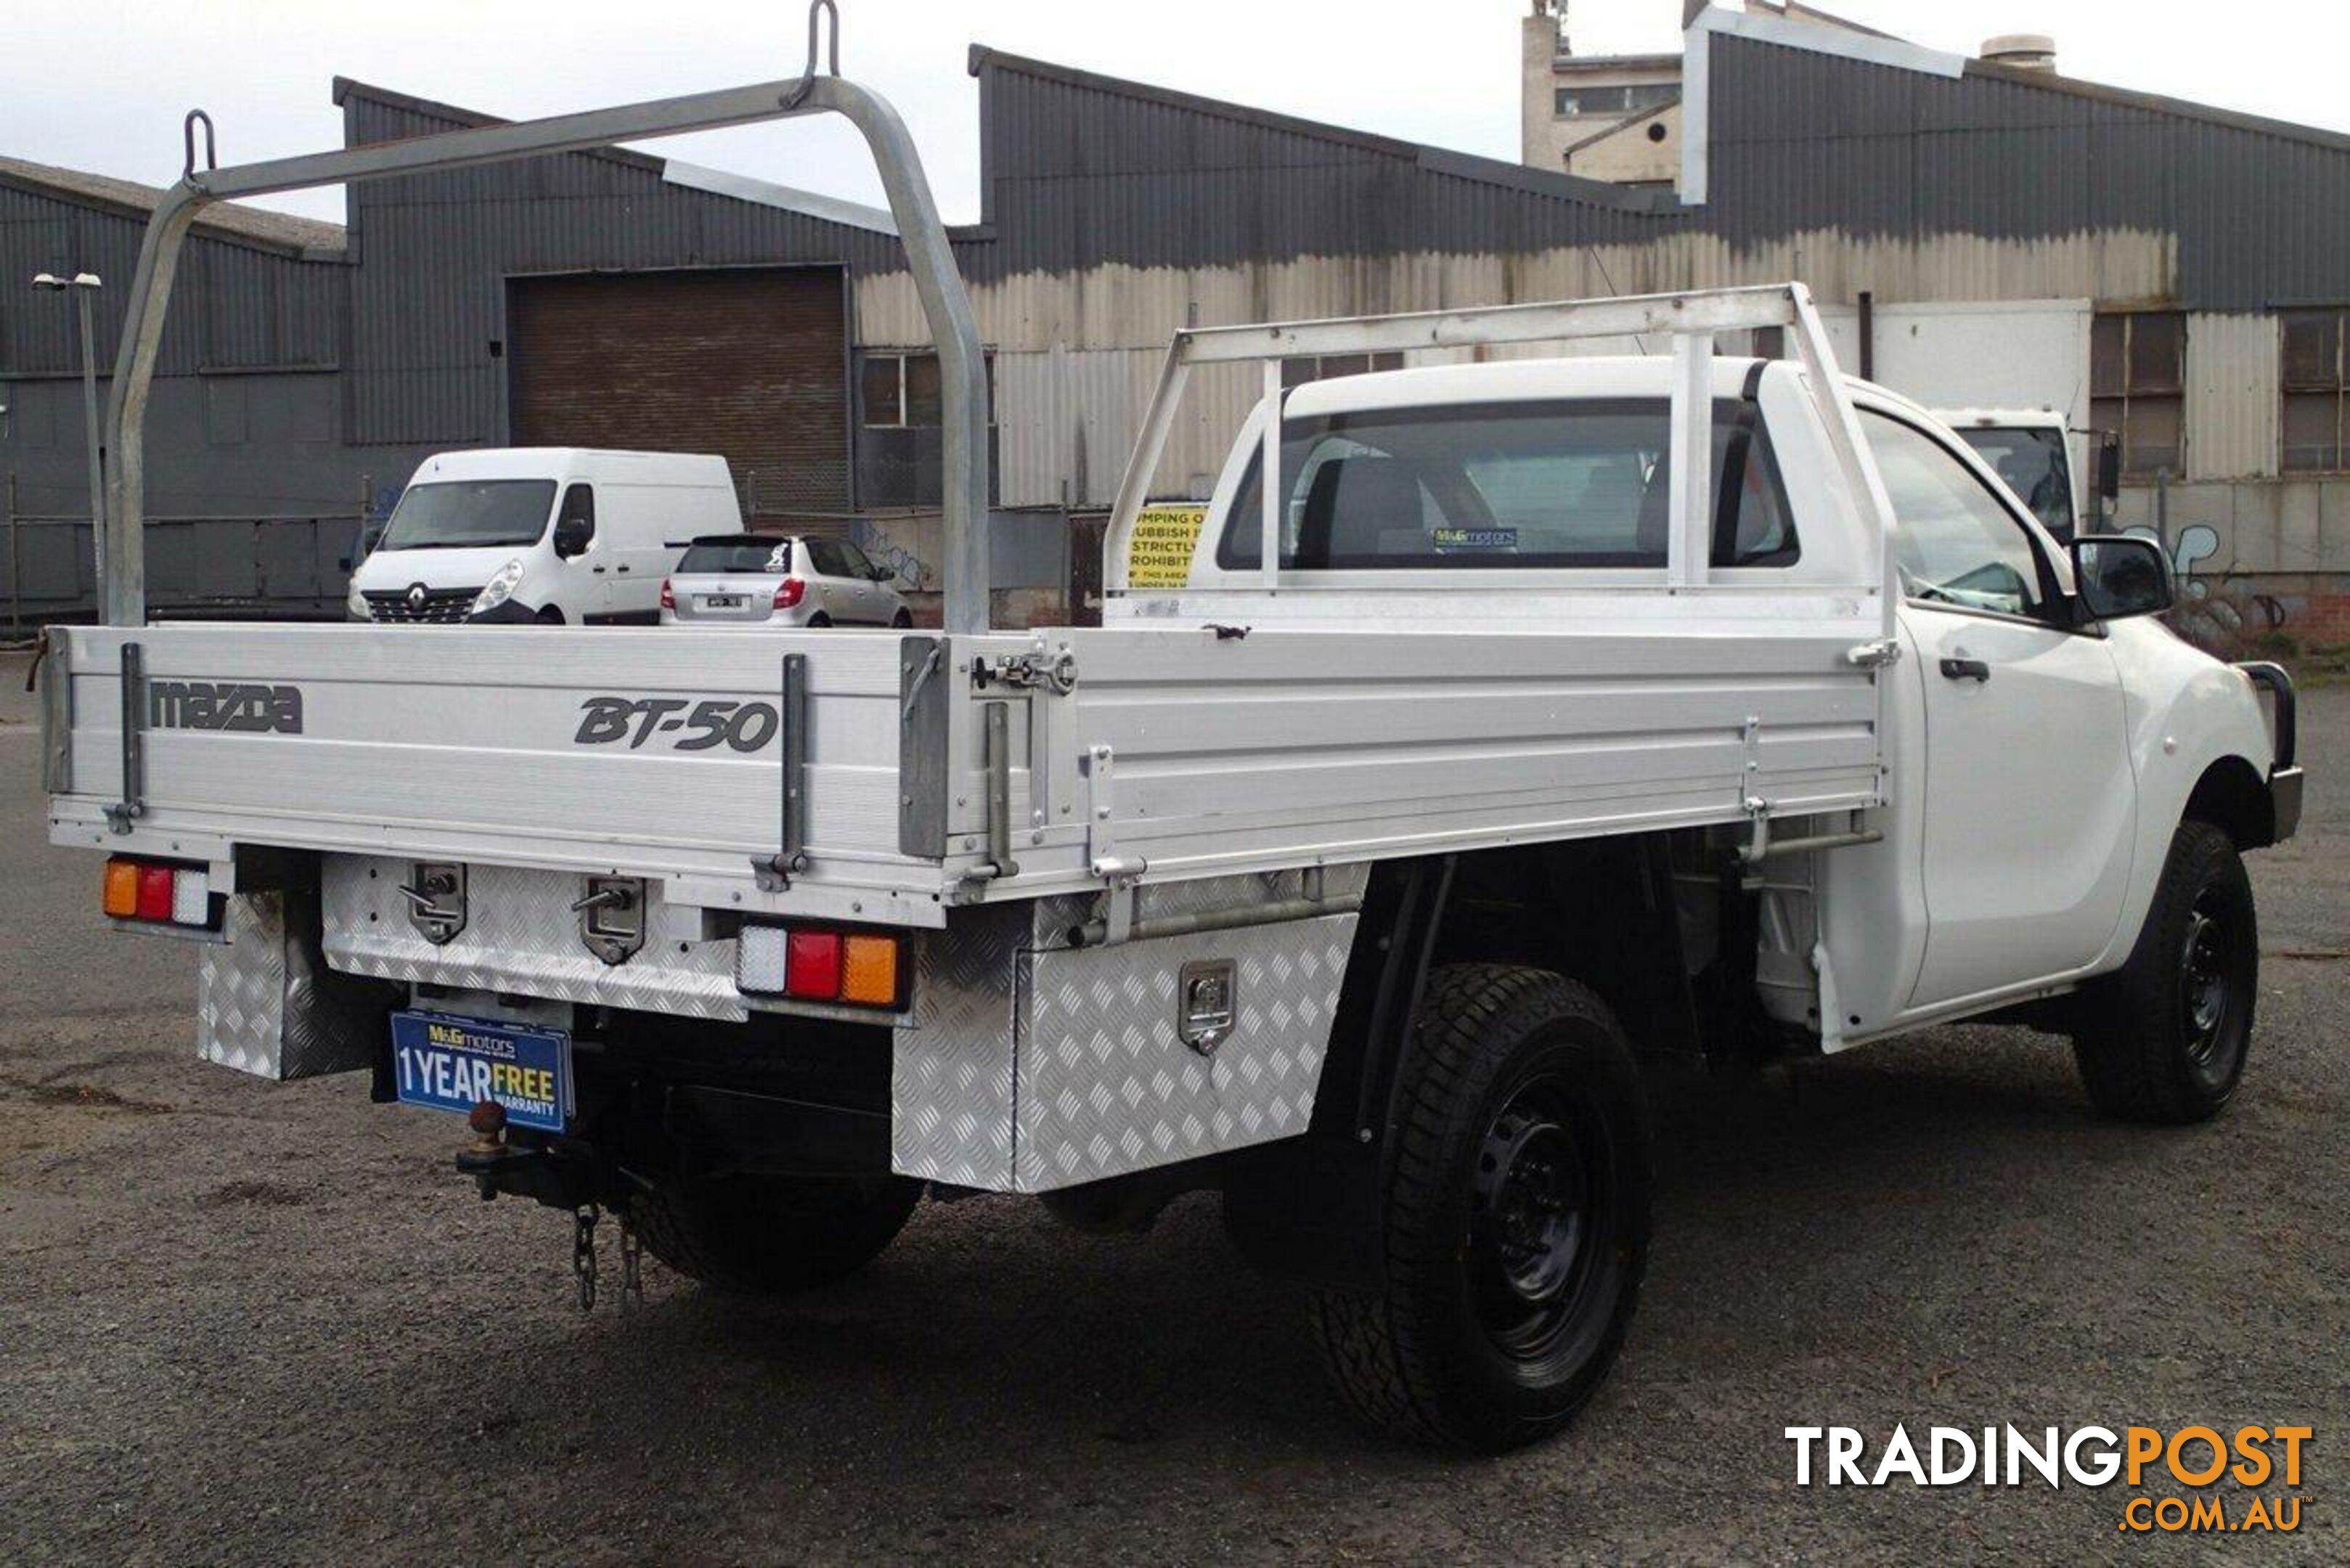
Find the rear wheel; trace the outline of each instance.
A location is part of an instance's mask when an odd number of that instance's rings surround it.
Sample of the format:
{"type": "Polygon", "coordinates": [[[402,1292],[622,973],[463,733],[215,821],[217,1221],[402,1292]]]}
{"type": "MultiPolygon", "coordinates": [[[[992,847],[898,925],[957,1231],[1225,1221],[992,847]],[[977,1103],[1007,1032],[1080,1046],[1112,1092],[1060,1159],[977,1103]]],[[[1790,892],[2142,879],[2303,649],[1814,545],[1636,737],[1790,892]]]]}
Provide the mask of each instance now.
{"type": "Polygon", "coordinates": [[[914,620],[909,609],[901,607],[894,614],[889,624],[893,628],[903,629],[910,629],[914,624],[914,620]]]}
{"type": "Polygon", "coordinates": [[[903,1227],[920,1199],[922,1184],[899,1177],[845,1179],[739,1176],[663,1185],[633,1199],[631,1213],[647,1250],[675,1271],[718,1289],[776,1294],[828,1282],[851,1275],[881,1253],[903,1227]]]}
{"type": "Polygon", "coordinates": [[[2116,1119],[2177,1126],[2209,1119],[2231,1099],[2246,1065],[2257,993],[2258,939],[2253,896],[2244,867],[2229,835],[2211,824],[2189,820],[2174,835],[2159,885],[2130,958],[2121,970],[2088,987],[2080,999],[2074,1054],[2088,1096],[2100,1112],[2116,1119]]]}
{"type": "Polygon", "coordinates": [[[828,628],[833,624],[828,615],[822,612],[817,612],[810,616],[805,624],[807,628],[828,628]]]}
{"type": "Polygon", "coordinates": [[[1607,1375],[1627,1333],[1648,1258],[1650,1194],[1648,1137],[1640,1085],[1628,1046],[1606,1006],[1586,988],[1540,970],[1462,964],[1431,973],[1399,1085],[1400,1131],[1384,1198],[1386,1281],[1377,1293],[1319,1292],[1313,1302],[1313,1323],[1333,1376],[1360,1416],[1413,1441],[1496,1452],[1549,1437],[1576,1416],[1607,1375]]]}

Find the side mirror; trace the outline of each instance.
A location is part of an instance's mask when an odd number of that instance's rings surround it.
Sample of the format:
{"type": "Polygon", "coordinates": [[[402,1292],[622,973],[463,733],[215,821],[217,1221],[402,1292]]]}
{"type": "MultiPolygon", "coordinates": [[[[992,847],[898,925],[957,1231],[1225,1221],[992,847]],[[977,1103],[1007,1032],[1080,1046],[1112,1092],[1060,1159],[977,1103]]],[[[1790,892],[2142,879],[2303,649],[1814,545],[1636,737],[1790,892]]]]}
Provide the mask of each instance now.
{"type": "Polygon", "coordinates": [[[2151,540],[2127,535],[2100,535],[2075,539],[2070,547],[2077,593],[2087,618],[2104,620],[2161,613],[2174,602],[2171,565],[2159,545],[2151,540]]]}
{"type": "Polygon", "coordinates": [[[885,583],[892,581],[898,576],[894,569],[887,566],[876,564],[869,566],[869,574],[872,580],[878,583],[885,583]]]}
{"type": "Polygon", "coordinates": [[[2098,495],[2108,504],[2117,500],[2121,486],[2121,451],[2118,437],[2107,431],[2102,438],[2097,451],[2096,468],[2096,487],[2098,495]]]}
{"type": "Polygon", "coordinates": [[[569,558],[581,555],[587,550],[593,535],[593,524],[584,518],[567,517],[557,522],[554,532],[552,543],[555,553],[560,558],[569,558]]]}

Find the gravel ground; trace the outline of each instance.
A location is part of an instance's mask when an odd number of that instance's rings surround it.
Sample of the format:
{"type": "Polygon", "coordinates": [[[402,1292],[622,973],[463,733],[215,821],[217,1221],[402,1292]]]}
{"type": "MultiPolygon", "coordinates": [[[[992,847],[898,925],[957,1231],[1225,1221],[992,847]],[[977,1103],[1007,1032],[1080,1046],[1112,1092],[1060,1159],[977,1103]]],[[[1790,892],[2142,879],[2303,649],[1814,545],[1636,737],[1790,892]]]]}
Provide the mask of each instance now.
{"type": "Polygon", "coordinates": [[[448,1170],[454,1121],[370,1105],[356,1078],[271,1087],[193,1061],[188,950],[98,928],[93,859],[46,847],[20,660],[0,661],[0,831],[15,845],[0,958],[0,1559],[585,1559],[1544,1560],[2199,1557],[2232,1545],[2262,1560],[2350,1560],[2350,690],[2307,694],[2303,742],[2314,785],[2301,838],[2253,859],[2267,950],[2255,1056],[2239,1105],[2212,1127],[2167,1133],[2094,1121],[2060,1044],[2008,1030],[1953,1029],[1679,1098],[1663,1111],[1659,1241],[1642,1314],[1614,1381],[1565,1438],[1504,1459],[1467,1463],[1395,1449],[1353,1428],[1323,1386],[1290,1293],[1245,1272],[1222,1242],[1211,1203],[1186,1199],[1145,1238],[1091,1240],[1009,1199],[927,1206],[881,1263],[848,1285],[781,1305],[715,1298],[651,1266],[646,1309],[577,1314],[567,1290],[567,1221],[515,1200],[484,1206],[448,1170]],[[1910,1425],[2311,1424],[2301,1532],[2243,1542],[2118,1533],[2123,1489],[1797,1489],[1786,1425],[1910,1425]]]}

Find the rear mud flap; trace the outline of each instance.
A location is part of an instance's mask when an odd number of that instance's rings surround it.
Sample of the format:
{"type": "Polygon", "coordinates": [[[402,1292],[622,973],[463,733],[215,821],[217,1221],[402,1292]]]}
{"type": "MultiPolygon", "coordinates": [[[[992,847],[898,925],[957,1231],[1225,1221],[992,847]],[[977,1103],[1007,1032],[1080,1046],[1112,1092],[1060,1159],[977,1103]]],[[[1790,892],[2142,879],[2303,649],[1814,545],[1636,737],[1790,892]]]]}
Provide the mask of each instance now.
{"type": "Polygon", "coordinates": [[[284,1081],[373,1067],[388,1047],[387,1012],[400,997],[395,987],[328,970],[321,950],[318,895],[314,888],[243,892],[227,898],[224,941],[203,946],[198,980],[198,1053],[203,1059],[265,1079],[284,1081]]]}

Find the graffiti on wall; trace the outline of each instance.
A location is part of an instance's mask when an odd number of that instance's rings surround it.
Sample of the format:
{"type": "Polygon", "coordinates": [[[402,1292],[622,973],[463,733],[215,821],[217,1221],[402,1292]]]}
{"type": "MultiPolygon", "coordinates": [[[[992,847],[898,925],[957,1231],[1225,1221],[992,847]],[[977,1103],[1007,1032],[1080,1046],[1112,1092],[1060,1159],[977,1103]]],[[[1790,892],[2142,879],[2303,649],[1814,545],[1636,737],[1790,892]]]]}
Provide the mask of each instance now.
{"type": "MultiPolygon", "coordinates": [[[[2257,590],[2225,572],[2200,572],[2198,567],[2218,556],[2220,538],[2213,527],[2197,523],[2181,530],[2169,550],[2177,589],[2176,603],[2165,618],[2178,634],[2196,646],[2221,657],[2238,657],[2257,639],[2283,630],[2289,617],[2285,604],[2273,595],[2257,590]]],[[[2150,527],[2139,525],[2124,530],[2128,535],[2161,544],[2158,535],[2150,527]]]]}
{"type": "Polygon", "coordinates": [[[875,565],[889,566],[898,587],[920,591],[930,588],[936,576],[935,569],[907,544],[883,535],[870,521],[859,521],[855,526],[856,544],[875,565]]]}

